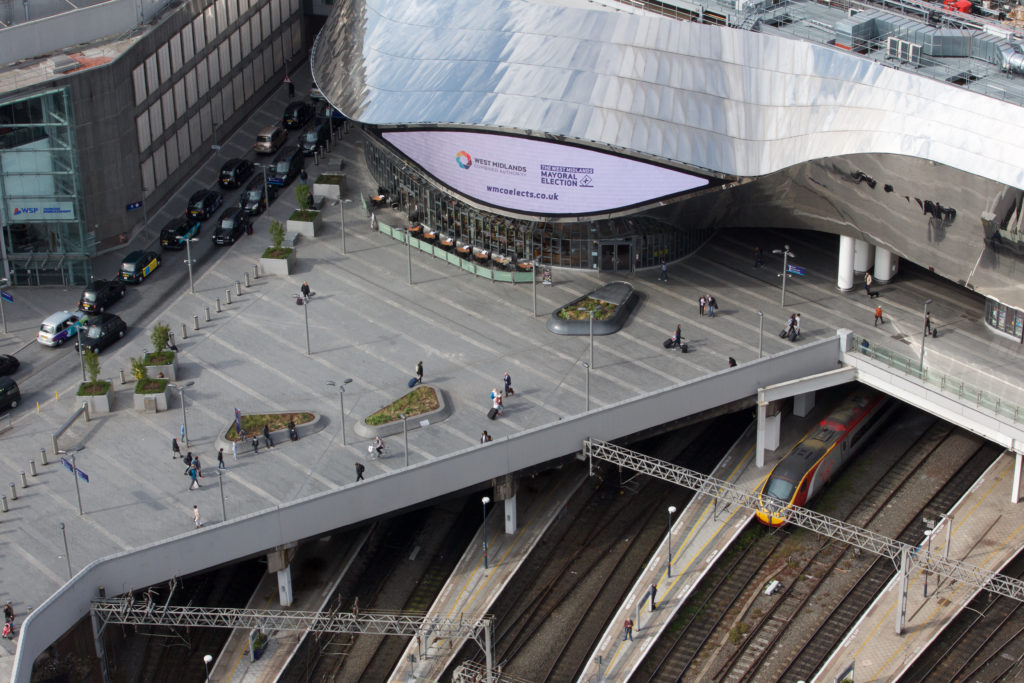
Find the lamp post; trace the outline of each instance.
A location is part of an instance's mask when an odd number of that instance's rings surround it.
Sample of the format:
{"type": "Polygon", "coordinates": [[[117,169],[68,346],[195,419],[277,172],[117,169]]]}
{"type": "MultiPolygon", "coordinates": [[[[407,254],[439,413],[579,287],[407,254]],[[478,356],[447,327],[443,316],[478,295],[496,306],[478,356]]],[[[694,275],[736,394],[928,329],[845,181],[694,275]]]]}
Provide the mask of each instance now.
{"type": "Polygon", "coordinates": [[[185,240],[186,252],[186,262],[188,269],[190,284],[190,289],[192,294],[196,294],[195,290],[193,276],[193,269],[192,267],[193,261],[191,257],[191,251],[190,247],[191,243],[199,241],[197,237],[193,237],[185,240]]]}
{"type": "Polygon", "coordinates": [[[668,551],[667,558],[667,576],[671,579],[672,563],[672,551],[671,546],[672,524],[672,518],[677,509],[675,506],[670,506],[666,509],[668,510],[669,519],[667,539],[667,547],[668,551]]]}
{"type": "Polygon", "coordinates": [[[407,424],[408,415],[406,413],[402,413],[400,416],[403,422],[404,447],[405,457],[406,463],[404,464],[408,467],[410,463],[409,456],[408,437],[407,424]]]}
{"type": "Polygon", "coordinates": [[[783,255],[782,287],[781,304],[784,309],[785,303],[786,281],[788,277],[788,258],[795,258],[795,254],[790,251],[789,245],[784,245],[784,249],[773,249],[772,253],[778,255],[783,255]]]}
{"type": "Polygon", "coordinates": [[[2,325],[3,333],[8,333],[6,319],[3,307],[3,287],[8,284],[8,280],[5,276],[5,278],[0,278],[0,321],[2,321],[2,325]]]}
{"type": "Polygon", "coordinates": [[[67,537],[65,524],[61,521],[59,528],[62,534],[65,552],[65,557],[67,565],[68,577],[70,580],[73,575],[69,554],[69,550],[67,537]]]}
{"type": "Polygon", "coordinates": [[[272,166],[271,164],[257,163],[253,164],[260,168],[262,172],[264,188],[264,210],[269,209],[270,198],[269,195],[269,185],[267,175],[267,168],[272,166]]]}
{"type": "Polygon", "coordinates": [[[78,481],[78,473],[76,461],[76,451],[57,450],[56,454],[61,455],[67,455],[71,457],[72,472],[75,483],[76,494],[79,512],[79,516],[84,514],[82,504],[80,489],[78,481]]]}
{"type": "Polygon", "coordinates": [[[83,353],[84,349],[81,338],[82,324],[80,320],[76,327],[76,345],[80,359],[80,363],[82,376],[82,381],[86,382],[86,373],[84,363],[84,357],[83,353]]]}
{"type": "Polygon", "coordinates": [[[345,415],[343,398],[344,394],[344,386],[353,381],[351,378],[347,378],[338,383],[333,380],[326,381],[328,386],[337,386],[339,391],[339,397],[341,421],[341,429],[343,446],[347,445],[346,441],[345,426],[345,415]]]}
{"type": "Polygon", "coordinates": [[[210,679],[210,671],[209,666],[213,659],[212,655],[206,654],[203,658],[204,663],[206,670],[206,683],[209,683],[210,679]]]}
{"type": "MultiPolygon", "coordinates": [[[[926,334],[924,324],[922,330],[922,341],[919,367],[919,371],[923,374],[923,367],[925,351],[925,344],[927,337],[927,333],[926,334]]],[[[928,314],[928,306],[932,303],[932,299],[927,299],[924,303],[924,319],[927,320],[928,314]]]]}
{"type": "MultiPolygon", "coordinates": [[[[924,532],[926,539],[926,561],[930,559],[930,541],[936,524],[935,520],[924,518],[922,520],[928,528],[924,532]]],[[[924,571],[923,597],[928,598],[928,580],[929,574],[927,566],[924,571]]]]}
{"type": "Polygon", "coordinates": [[[586,412],[590,412],[590,364],[586,362],[583,362],[583,366],[585,367],[586,371],[586,412]]]}
{"type": "Polygon", "coordinates": [[[345,219],[344,208],[346,203],[351,203],[352,199],[340,199],[339,202],[340,209],[341,245],[343,254],[347,254],[345,239],[345,219]]]}
{"type": "Polygon", "coordinates": [[[760,358],[763,356],[763,333],[764,315],[763,311],[758,310],[759,320],[759,335],[758,358],[760,358]]]}
{"type": "Polygon", "coordinates": [[[407,229],[406,236],[407,247],[408,263],[408,272],[409,284],[412,285],[413,283],[412,267],[411,254],[411,244],[412,234],[411,230],[407,229]]]}
{"type": "Polygon", "coordinates": [[[594,313],[593,309],[588,309],[580,307],[576,310],[583,312],[587,312],[589,316],[589,331],[590,353],[590,366],[594,367],[594,337],[593,333],[594,313]]]}
{"type": "Polygon", "coordinates": [[[167,385],[171,388],[176,389],[179,393],[182,415],[183,437],[185,446],[189,447],[189,441],[187,423],[185,401],[185,388],[189,387],[194,385],[195,381],[189,381],[185,383],[181,384],[170,383],[167,385]]]}
{"type": "Polygon", "coordinates": [[[490,503],[490,498],[486,496],[482,497],[483,513],[483,557],[485,570],[488,569],[488,549],[486,523],[487,523],[487,504],[490,503]]]}
{"type": "Polygon", "coordinates": [[[307,307],[309,303],[302,294],[292,294],[297,303],[303,307],[306,339],[306,355],[311,356],[308,316],[307,307]]]}

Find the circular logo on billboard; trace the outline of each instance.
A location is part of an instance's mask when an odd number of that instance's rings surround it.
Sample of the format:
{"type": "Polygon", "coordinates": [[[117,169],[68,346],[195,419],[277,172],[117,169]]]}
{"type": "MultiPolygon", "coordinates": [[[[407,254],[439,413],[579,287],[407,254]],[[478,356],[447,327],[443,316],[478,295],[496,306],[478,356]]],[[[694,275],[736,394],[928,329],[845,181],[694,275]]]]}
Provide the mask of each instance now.
{"type": "Polygon", "coordinates": [[[469,154],[464,151],[460,151],[456,156],[456,161],[460,168],[465,169],[469,169],[472,165],[472,160],[469,154]]]}

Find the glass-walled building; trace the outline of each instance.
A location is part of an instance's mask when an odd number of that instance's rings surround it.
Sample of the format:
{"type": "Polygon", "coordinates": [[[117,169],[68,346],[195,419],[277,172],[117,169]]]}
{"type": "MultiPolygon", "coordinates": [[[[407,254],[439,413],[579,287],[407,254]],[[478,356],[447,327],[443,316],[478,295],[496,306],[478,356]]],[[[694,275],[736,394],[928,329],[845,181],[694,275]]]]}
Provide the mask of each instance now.
{"type": "Polygon", "coordinates": [[[3,267],[3,275],[14,285],[80,285],[88,283],[91,277],[90,259],[93,250],[82,216],[82,206],[74,139],[73,118],[67,88],[57,88],[40,94],[0,102],[0,214],[3,267]]]}
{"type": "Polygon", "coordinates": [[[654,266],[662,259],[672,261],[692,253],[711,235],[711,228],[694,228],[683,230],[650,211],[609,218],[575,218],[561,222],[507,216],[469,204],[430,177],[368,130],[364,150],[368,168],[393,207],[407,214],[411,222],[418,222],[441,231],[460,241],[490,252],[510,257],[515,261],[535,261],[540,265],[616,272],[654,266]]]}

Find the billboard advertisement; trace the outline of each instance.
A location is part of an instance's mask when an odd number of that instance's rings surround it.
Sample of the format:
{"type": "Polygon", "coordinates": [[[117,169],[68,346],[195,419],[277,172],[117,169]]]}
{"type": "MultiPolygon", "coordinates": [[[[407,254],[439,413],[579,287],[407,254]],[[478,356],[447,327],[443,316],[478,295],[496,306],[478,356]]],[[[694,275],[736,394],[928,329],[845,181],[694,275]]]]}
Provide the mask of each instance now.
{"type": "Polygon", "coordinates": [[[543,215],[580,215],[612,211],[706,186],[709,181],[701,177],[643,162],[583,148],[524,138],[475,132],[437,130],[433,131],[392,131],[383,133],[383,138],[434,177],[463,195],[488,204],[519,212],[543,215]]]}

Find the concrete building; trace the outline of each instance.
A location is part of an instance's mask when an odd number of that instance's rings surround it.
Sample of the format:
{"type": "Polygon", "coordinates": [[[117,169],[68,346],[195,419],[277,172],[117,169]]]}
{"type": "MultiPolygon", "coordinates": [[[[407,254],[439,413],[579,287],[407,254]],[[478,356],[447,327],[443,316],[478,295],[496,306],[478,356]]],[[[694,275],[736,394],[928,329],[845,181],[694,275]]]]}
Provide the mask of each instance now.
{"type": "Polygon", "coordinates": [[[305,53],[303,9],[299,0],[192,0],[184,3],[114,0],[69,11],[64,3],[25,2],[25,20],[6,3],[0,37],[0,93],[0,250],[4,276],[13,286],[87,283],[92,275],[92,259],[99,253],[127,247],[144,227],[147,207],[158,205],[203,162],[211,145],[217,144],[267,93],[280,85],[290,63],[305,53]]]}

